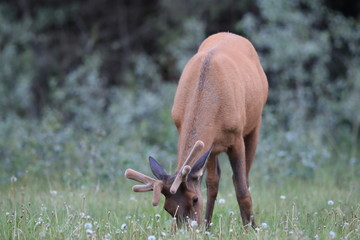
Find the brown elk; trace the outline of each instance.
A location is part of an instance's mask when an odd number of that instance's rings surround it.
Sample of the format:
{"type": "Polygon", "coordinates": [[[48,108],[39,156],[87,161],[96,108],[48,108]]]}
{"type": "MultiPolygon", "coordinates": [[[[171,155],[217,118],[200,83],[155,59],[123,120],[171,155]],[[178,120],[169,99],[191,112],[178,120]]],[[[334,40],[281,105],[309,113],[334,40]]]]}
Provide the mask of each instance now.
{"type": "Polygon", "coordinates": [[[254,229],[256,225],[253,217],[251,196],[249,190],[249,173],[254,157],[261,123],[262,111],[267,99],[268,91],[268,85],[266,76],[260,64],[259,58],[253,46],[247,39],[231,33],[218,33],[207,38],[201,45],[198,51],[187,63],[181,75],[176,93],[172,110],[172,117],[178,131],[178,143],[177,170],[174,175],[168,175],[158,162],[150,156],[149,159],[151,169],[156,179],[144,175],[131,169],[127,170],[125,174],[127,178],[141,182],[146,185],[137,185],[132,188],[136,192],[153,191],[153,206],[158,204],[161,192],[165,197],[164,209],[177,219],[178,223],[190,218],[201,224],[203,201],[200,189],[200,183],[206,167],[207,173],[206,179],[207,191],[207,199],[205,220],[208,227],[211,220],[219,186],[220,170],[217,154],[224,152],[228,154],[233,173],[233,182],[242,219],[244,225],[250,224],[254,229]]]}

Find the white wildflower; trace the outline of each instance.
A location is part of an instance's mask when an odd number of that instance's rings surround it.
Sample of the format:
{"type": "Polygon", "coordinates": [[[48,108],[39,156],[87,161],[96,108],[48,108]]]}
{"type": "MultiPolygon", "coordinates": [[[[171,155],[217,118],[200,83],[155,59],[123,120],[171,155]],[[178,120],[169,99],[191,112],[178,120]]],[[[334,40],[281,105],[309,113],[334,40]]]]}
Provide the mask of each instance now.
{"type": "Polygon", "coordinates": [[[131,216],[129,215],[128,214],[125,218],[126,220],[131,219],[131,216]]]}
{"type": "Polygon", "coordinates": [[[329,236],[330,234],[330,239],[334,239],[336,237],[336,233],[332,231],[330,231],[329,236]]]}
{"type": "Polygon", "coordinates": [[[260,232],[261,229],[257,227],[255,229],[256,232],[260,232]]]}
{"type": "Polygon", "coordinates": [[[109,234],[108,232],[105,236],[105,240],[110,240],[111,238],[110,232],[109,234]]]}
{"type": "Polygon", "coordinates": [[[198,225],[197,221],[196,220],[192,220],[194,221],[191,221],[190,226],[193,227],[197,227],[198,225]]]}
{"type": "Polygon", "coordinates": [[[14,176],[11,176],[10,181],[12,182],[16,182],[17,180],[18,179],[14,176]]]}
{"type": "Polygon", "coordinates": [[[264,222],[261,224],[262,228],[266,229],[268,227],[267,223],[264,222]]]}
{"type": "Polygon", "coordinates": [[[51,195],[56,196],[58,192],[55,190],[51,190],[50,193],[51,195]]]}
{"type": "Polygon", "coordinates": [[[121,225],[121,230],[124,230],[127,226],[125,223],[121,225]]]}
{"type": "Polygon", "coordinates": [[[148,238],[148,240],[156,240],[156,237],[152,235],[151,234],[148,238]]]}
{"type": "Polygon", "coordinates": [[[233,229],[231,227],[229,230],[229,233],[232,233],[233,231],[233,229]]]}
{"type": "Polygon", "coordinates": [[[280,198],[281,200],[285,200],[286,198],[286,196],[285,195],[281,195],[280,198]]]}
{"type": "Polygon", "coordinates": [[[329,206],[334,205],[334,201],[333,200],[329,200],[328,203],[328,205],[331,205],[329,206]]]}
{"type": "Polygon", "coordinates": [[[47,208],[43,205],[45,204],[42,204],[40,210],[43,212],[47,210],[47,208]]]}
{"type": "Polygon", "coordinates": [[[218,202],[220,203],[218,204],[224,204],[226,202],[225,199],[221,198],[221,200],[220,198],[218,202]]]}
{"type": "Polygon", "coordinates": [[[92,229],[92,223],[88,222],[84,224],[85,229],[92,229]]]}
{"type": "Polygon", "coordinates": [[[165,232],[161,232],[161,235],[165,237],[166,235],[166,233],[165,232]]]}
{"type": "Polygon", "coordinates": [[[160,219],[161,215],[160,217],[160,214],[155,214],[156,219],[160,219]]]}
{"type": "Polygon", "coordinates": [[[315,236],[314,234],[314,239],[319,239],[319,237],[317,233],[315,236]]]}
{"type": "Polygon", "coordinates": [[[208,235],[209,237],[210,233],[209,231],[205,231],[205,235],[208,235]]]}
{"type": "Polygon", "coordinates": [[[93,230],[89,229],[86,229],[86,234],[88,235],[92,235],[94,233],[93,230]]]}
{"type": "Polygon", "coordinates": [[[234,214],[233,210],[232,212],[231,210],[229,213],[230,216],[233,216],[234,214]]]}

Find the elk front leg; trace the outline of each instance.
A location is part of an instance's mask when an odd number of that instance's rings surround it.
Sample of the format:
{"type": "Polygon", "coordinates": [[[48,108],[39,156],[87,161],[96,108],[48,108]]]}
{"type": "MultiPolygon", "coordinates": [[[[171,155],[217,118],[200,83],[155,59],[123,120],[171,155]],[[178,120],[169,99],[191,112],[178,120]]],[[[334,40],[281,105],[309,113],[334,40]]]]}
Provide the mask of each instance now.
{"type": "Polygon", "coordinates": [[[252,206],[252,202],[250,193],[248,189],[246,169],[245,146],[243,138],[237,140],[236,145],[229,149],[228,153],[231,165],[233,172],[233,182],[235,189],[237,199],[243,223],[244,226],[248,225],[251,221],[252,228],[257,228],[253,217],[252,206]]]}
{"type": "Polygon", "coordinates": [[[207,189],[207,194],[206,215],[205,217],[206,225],[207,230],[210,226],[211,221],[215,202],[218,192],[219,181],[220,179],[221,174],[220,167],[218,163],[218,157],[213,155],[208,159],[207,168],[207,177],[206,181],[207,189]]]}

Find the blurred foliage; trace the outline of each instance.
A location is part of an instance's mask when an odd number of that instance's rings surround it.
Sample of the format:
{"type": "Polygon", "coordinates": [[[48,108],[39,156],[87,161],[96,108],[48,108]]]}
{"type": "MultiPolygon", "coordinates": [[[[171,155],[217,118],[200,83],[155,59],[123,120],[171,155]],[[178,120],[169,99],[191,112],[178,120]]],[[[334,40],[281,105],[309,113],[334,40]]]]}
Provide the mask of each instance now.
{"type": "Polygon", "coordinates": [[[112,0],[70,1],[21,0],[0,2],[0,159],[2,167],[0,181],[9,181],[10,175],[23,176],[26,171],[49,177],[57,176],[66,181],[81,181],[87,177],[105,180],[122,176],[124,169],[129,166],[148,171],[146,158],[150,153],[169,169],[174,170],[177,136],[170,113],[176,82],[186,62],[196,51],[198,46],[206,36],[219,31],[231,31],[248,37],[258,50],[270,84],[270,94],[264,117],[261,141],[258,150],[256,170],[268,179],[279,179],[291,175],[310,179],[320,167],[331,165],[333,173],[349,165],[359,177],[360,75],[360,4],[356,1],[349,1],[345,4],[335,0],[322,1],[298,0],[218,1],[209,0],[191,1],[118,1],[112,0]]]}

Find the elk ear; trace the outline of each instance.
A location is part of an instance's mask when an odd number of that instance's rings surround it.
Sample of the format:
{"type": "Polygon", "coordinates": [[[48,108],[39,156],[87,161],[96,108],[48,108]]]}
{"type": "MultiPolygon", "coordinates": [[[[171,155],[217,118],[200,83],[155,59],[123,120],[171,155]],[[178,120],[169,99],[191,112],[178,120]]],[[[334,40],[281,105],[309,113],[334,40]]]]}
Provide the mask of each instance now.
{"type": "Polygon", "coordinates": [[[161,165],[156,161],[153,157],[149,156],[149,161],[152,172],[157,179],[162,180],[167,180],[165,179],[169,176],[168,175],[161,165]]]}
{"type": "Polygon", "coordinates": [[[190,173],[191,175],[195,175],[202,176],[203,174],[203,170],[206,164],[212,150],[212,147],[198,159],[192,168],[190,173]]]}

